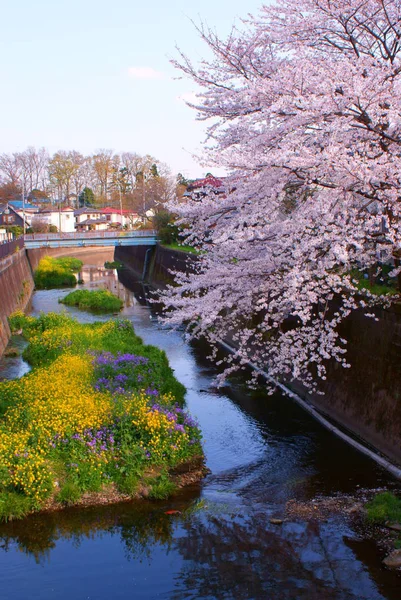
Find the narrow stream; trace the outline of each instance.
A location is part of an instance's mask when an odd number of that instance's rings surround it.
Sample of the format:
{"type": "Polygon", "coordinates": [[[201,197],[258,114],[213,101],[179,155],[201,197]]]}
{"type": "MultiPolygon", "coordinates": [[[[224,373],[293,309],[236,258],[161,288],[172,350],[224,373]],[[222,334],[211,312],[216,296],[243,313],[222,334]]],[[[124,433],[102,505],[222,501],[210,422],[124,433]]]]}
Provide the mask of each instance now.
{"type": "MultiPolygon", "coordinates": [[[[215,367],[207,361],[205,348],[187,346],[179,334],[162,329],[146,304],[141,287],[125,272],[121,283],[114,272],[106,271],[101,267],[110,254],[87,255],[83,276],[86,287],[106,286],[119,293],[125,302],[123,316],[131,320],[137,332],[147,343],[157,345],[165,350],[178,378],[187,388],[187,404],[192,414],[198,418],[204,437],[204,446],[210,474],[202,483],[186,489],[167,502],[143,502],[97,508],[71,509],[47,515],[38,515],[0,526],[0,599],[5,600],[64,600],[165,599],[356,600],[401,599],[401,577],[382,568],[380,551],[374,542],[363,539],[356,528],[339,515],[320,520],[288,519],[281,525],[273,525],[269,519],[283,517],[287,501],[308,502],[321,495],[353,494],[362,489],[399,486],[386,472],[325,430],[290,400],[280,394],[270,397],[261,392],[249,393],[239,379],[223,390],[216,390],[213,385],[215,367]],[[165,515],[170,509],[179,510],[181,514],[165,515]]],[[[32,298],[32,314],[61,310],[58,300],[67,290],[37,291],[32,298]]],[[[29,369],[21,358],[2,358],[0,362],[0,377],[21,377],[29,369]]],[[[93,321],[96,317],[76,309],[68,309],[81,321],[93,321]]],[[[14,338],[10,344],[22,343],[20,338],[14,338]]]]}

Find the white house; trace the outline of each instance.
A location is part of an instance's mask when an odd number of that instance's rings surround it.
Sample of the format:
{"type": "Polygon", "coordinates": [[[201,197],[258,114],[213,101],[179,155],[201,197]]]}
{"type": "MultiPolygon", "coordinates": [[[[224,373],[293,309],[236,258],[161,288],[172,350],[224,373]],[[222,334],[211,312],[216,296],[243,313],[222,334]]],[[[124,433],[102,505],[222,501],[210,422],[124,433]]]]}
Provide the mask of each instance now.
{"type": "Polygon", "coordinates": [[[102,211],[98,209],[89,207],[84,207],[73,211],[74,212],[75,226],[88,220],[98,220],[102,215],[102,211]]]}
{"type": "Polygon", "coordinates": [[[125,227],[130,229],[137,224],[141,222],[139,215],[135,212],[127,210],[122,210],[112,207],[108,207],[102,210],[102,215],[104,215],[111,226],[112,225],[113,227],[120,226],[125,227]]]}
{"type": "Polygon", "coordinates": [[[34,225],[35,219],[50,226],[51,225],[57,227],[57,230],[61,232],[70,233],[75,232],[74,208],[67,207],[60,210],[52,209],[44,209],[34,216],[32,220],[32,225],[34,225]]]}
{"type": "Polygon", "coordinates": [[[104,217],[96,219],[87,219],[75,224],[76,231],[104,231],[109,229],[109,224],[104,217]]]}

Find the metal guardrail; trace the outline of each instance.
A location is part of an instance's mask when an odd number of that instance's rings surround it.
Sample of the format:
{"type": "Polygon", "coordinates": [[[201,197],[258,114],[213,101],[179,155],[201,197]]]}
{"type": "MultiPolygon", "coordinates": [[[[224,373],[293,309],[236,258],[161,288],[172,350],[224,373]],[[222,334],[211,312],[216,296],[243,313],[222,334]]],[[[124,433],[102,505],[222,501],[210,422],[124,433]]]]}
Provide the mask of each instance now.
{"type": "Polygon", "coordinates": [[[41,233],[27,234],[24,236],[26,241],[45,241],[68,240],[78,240],[83,241],[93,239],[101,239],[130,238],[152,237],[157,235],[155,230],[141,230],[139,231],[120,231],[116,232],[112,231],[98,231],[61,233],[41,233]]]}
{"type": "Polygon", "coordinates": [[[14,253],[18,250],[23,248],[24,246],[24,239],[25,238],[21,237],[14,240],[6,242],[0,243],[0,259],[8,256],[14,253]]]}

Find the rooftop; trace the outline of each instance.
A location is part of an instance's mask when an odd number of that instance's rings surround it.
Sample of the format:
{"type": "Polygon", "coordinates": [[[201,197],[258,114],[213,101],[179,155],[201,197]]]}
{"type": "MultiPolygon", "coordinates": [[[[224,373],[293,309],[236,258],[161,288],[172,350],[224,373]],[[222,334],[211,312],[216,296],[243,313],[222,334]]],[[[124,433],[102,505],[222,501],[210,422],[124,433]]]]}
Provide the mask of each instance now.
{"type": "Polygon", "coordinates": [[[25,208],[25,210],[34,210],[38,211],[39,210],[37,206],[31,204],[25,201],[25,206],[22,200],[11,200],[7,203],[10,205],[15,209],[18,210],[22,210],[25,208]]]}

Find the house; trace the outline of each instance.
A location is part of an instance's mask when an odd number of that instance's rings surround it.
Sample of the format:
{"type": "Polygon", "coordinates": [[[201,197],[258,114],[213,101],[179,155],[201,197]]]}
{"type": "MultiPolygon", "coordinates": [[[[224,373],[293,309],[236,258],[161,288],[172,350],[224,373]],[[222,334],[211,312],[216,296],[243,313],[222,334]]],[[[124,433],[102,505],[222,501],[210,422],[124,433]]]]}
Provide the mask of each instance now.
{"type": "MultiPolygon", "coordinates": [[[[15,226],[24,227],[24,222],[23,218],[13,207],[9,202],[4,204],[0,205],[0,227],[8,227],[15,226]]],[[[25,220],[26,226],[30,226],[29,225],[26,218],[25,220]]]]}
{"type": "Polygon", "coordinates": [[[87,220],[95,220],[99,219],[102,215],[102,210],[91,207],[83,207],[74,211],[75,226],[87,220]]]}
{"type": "Polygon", "coordinates": [[[38,207],[27,202],[24,203],[22,200],[9,200],[9,205],[13,207],[22,219],[24,216],[28,226],[31,226],[32,220],[39,211],[38,207]]]}
{"type": "Polygon", "coordinates": [[[136,224],[140,222],[140,218],[137,213],[129,210],[119,209],[112,207],[107,207],[101,210],[102,214],[107,220],[111,227],[116,227],[121,226],[127,228],[132,228],[136,224]]]}
{"type": "Polygon", "coordinates": [[[65,208],[58,210],[54,208],[44,209],[41,210],[33,216],[31,222],[32,226],[40,222],[44,225],[56,227],[59,232],[70,233],[75,232],[74,208],[70,207],[65,207],[65,208]]]}
{"type": "Polygon", "coordinates": [[[183,196],[189,198],[200,199],[211,192],[216,195],[225,194],[226,190],[224,182],[224,178],[217,178],[209,173],[205,178],[195,180],[190,182],[183,196]]]}
{"type": "Polygon", "coordinates": [[[75,225],[77,231],[104,231],[109,229],[109,224],[104,217],[101,217],[97,219],[88,219],[81,221],[75,225]]]}

